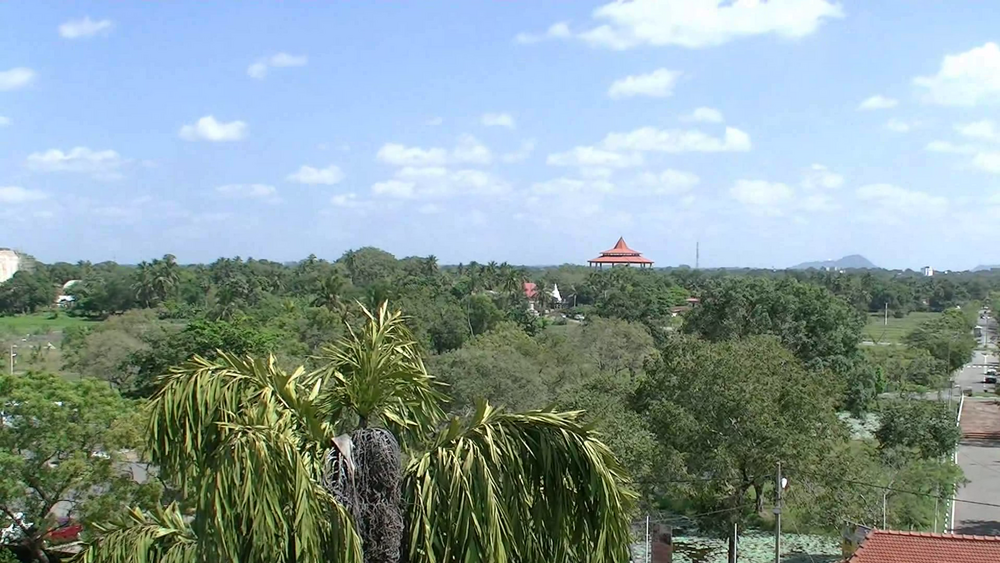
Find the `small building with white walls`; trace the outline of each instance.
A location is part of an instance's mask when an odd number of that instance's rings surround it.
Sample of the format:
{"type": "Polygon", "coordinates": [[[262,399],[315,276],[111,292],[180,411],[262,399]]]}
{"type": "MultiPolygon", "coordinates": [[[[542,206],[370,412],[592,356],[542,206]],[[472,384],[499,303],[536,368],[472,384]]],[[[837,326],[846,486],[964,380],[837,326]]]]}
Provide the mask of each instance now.
{"type": "Polygon", "coordinates": [[[929,277],[934,275],[934,270],[932,267],[928,266],[924,266],[921,270],[923,276],[929,277]]]}
{"type": "Polygon", "coordinates": [[[20,257],[12,250],[8,249],[0,249],[0,283],[3,283],[10,279],[19,270],[21,263],[20,257]]]}

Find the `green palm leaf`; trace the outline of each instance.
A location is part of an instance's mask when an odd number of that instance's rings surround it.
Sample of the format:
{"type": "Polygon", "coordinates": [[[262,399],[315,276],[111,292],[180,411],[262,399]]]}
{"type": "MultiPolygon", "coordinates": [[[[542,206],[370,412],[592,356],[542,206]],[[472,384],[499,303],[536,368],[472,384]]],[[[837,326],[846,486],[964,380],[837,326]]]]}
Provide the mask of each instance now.
{"type": "Polygon", "coordinates": [[[150,403],[150,455],[164,478],[178,483],[194,502],[193,530],[197,537],[199,558],[210,561],[270,562],[301,561],[361,561],[361,544],[348,512],[319,485],[325,450],[333,440],[332,426],[319,419],[317,401],[324,380],[300,368],[289,374],[280,369],[272,356],[267,361],[238,358],[220,351],[218,360],[210,361],[197,357],[163,379],[161,388],[150,403]]]}
{"type": "Polygon", "coordinates": [[[389,313],[387,302],[383,302],[374,314],[358,303],[368,321],[358,333],[349,327],[349,336],[332,345],[324,347],[318,359],[326,361],[326,367],[319,371],[317,376],[328,380],[329,386],[321,402],[333,409],[328,415],[331,420],[342,419],[345,409],[358,417],[359,426],[384,425],[406,442],[421,438],[444,418],[440,404],[446,398],[437,389],[443,386],[426,371],[418,346],[405,324],[405,317],[399,312],[389,313]]]}
{"type": "Polygon", "coordinates": [[[175,503],[151,513],[147,513],[136,509],[131,509],[121,518],[107,524],[95,526],[101,537],[100,541],[91,543],[75,560],[79,563],[193,563],[196,559],[196,540],[193,532],[183,519],[179,508],[175,503]]]}
{"type": "Polygon", "coordinates": [[[409,505],[409,559],[431,563],[474,562],[621,562],[629,560],[629,513],[636,496],[624,487],[626,477],[610,451],[588,428],[576,422],[579,413],[540,411],[518,414],[502,413],[481,401],[473,418],[464,425],[455,418],[430,450],[411,459],[404,473],[404,495],[409,505]]]}

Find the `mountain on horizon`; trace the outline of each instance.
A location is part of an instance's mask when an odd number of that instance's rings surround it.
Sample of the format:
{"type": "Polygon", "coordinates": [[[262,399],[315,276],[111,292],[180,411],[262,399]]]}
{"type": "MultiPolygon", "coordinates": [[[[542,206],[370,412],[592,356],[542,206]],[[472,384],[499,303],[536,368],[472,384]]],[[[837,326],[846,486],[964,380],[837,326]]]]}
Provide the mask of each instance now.
{"type": "Polygon", "coordinates": [[[987,271],[995,269],[1000,269],[1000,264],[995,264],[991,265],[977,265],[972,271],[974,272],[987,271]]]}
{"type": "Polygon", "coordinates": [[[826,268],[833,269],[878,269],[880,268],[861,255],[850,255],[837,260],[830,260],[810,262],[805,262],[791,267],[788,269],[797,270],[804,270],[812,268],[817,269],[822,269],[826,268]]]}

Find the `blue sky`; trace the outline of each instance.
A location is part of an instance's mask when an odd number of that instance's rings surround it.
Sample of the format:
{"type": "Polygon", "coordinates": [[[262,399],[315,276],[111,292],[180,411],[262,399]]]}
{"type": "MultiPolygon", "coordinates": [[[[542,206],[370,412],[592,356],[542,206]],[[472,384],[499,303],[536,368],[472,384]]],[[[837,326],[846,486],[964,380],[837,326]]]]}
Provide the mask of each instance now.
{"type": "Polygon", "coordinates": [[[774,266],[859,253],[886,267],[966,268],[1000,261],[992,226],[1000,211],[1000,14],[986,2],[778,0],[661,0],[625,2],[271,2],[267,3],[11,2],[0,4],[0,120],[0,245],[21,248],[45,261],[91,259],[133,262],[170,252],[184,262],[210,261],[225,254],[294,261],[311,253],[333,259],[349,248],[377,245],[399,256],[436,254],[443,263],[496,260],[522,264],[583,263],[622,237],[660,265],[693,264],[695,243],[700,240],[702,266],[774,266]]]}

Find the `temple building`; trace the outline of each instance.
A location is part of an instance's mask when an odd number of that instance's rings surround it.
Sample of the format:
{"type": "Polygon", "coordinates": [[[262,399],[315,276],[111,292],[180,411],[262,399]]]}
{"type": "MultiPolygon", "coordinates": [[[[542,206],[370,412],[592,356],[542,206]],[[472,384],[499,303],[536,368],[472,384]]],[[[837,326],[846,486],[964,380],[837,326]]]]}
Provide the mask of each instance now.
{"type": "Polygon", "coordinates": [[[628,247],[623,238],[619,238],[618,242],[612,249],[601,252],[599,257],[593,259],[588,261],[590,266],[601,268],[605,265],[613,266],[630,266],[637,265],[641,268],[652,267],[653,261],[644,257],[638,252],[628,247]]]}

